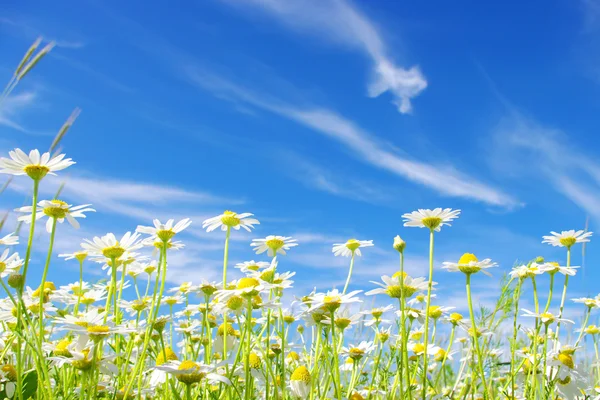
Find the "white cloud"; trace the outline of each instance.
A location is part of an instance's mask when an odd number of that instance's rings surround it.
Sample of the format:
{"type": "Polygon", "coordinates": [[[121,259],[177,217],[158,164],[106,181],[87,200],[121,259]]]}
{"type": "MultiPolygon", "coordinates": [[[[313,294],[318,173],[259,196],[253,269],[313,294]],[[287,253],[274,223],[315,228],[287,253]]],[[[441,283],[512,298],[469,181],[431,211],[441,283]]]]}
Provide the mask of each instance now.
{"type": "Polygon", "coordinates": [[[394,98],[393,102],[401,113],[408,113],[412,111],[411,99],[421,93],[427,86],[427,82],[417,65],[407,69],[395,64],[390,57],[385,43],[374,23],[364,14],[344,0],[247,0],[242,2],[225,0],[233,5],[254,5],[273,15],[285,25],[293,29],[317,36],[321,40],[329,40],[357,50],[363,52],[371,61],[373,65],[371,81],[368,86],[368,96],[377,97],[384,93],[389,92],[394,98]]]}
{"type": "Polygon", "coordinates": [[[518,170],[514,174],[537,174],[533,177],[540,177],[552,183],[554,189],[569,199],[588,214],[600,222],[600,164],[593,159],[583,151],[575,147],[567,134],[559,129],[544,126],[532,119],[514,112],[512,117],[503,123],[495,132],[494,157],[501,163],[503,168],[508,168],[512,165],[518,165],[518,170]]]}
{"type": "Polygon", "coordinates": [[[5,98],[0,104],[0,125],[8,127],[23,132],[27,132],[27,129],[17,122],[18,115],[31,106],[37,98],[37,94],[32,91],[27,91],[5,98]]]}
{"type": "Polygon", "coordinates": [[[191,81],[197,85],[214,93],[217,97],[236,102],[241,101],[295,121],[335,140],[345,146],[354,156],[371,165],[435,190],[443,195],[480,201],[490,205],[511,208],[520,205],[516,199],[500,190],[479,181],[473,177],[458,171],[451,165],[435,165],[411,159],[392,150],[390,145],[380,142],[377,138],[354,123],[333,111],[322,108],[301,108],[290,105],[267,94],[259,95],[224,78],[189,68],[187,72],[191,81]]]}

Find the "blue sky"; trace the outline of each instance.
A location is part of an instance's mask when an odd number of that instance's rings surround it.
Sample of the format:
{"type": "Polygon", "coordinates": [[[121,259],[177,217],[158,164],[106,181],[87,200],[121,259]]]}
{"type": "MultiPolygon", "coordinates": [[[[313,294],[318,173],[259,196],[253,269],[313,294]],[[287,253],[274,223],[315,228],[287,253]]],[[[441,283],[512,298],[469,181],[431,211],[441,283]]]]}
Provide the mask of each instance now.
{"type": "MultiPolygon", "coordinates": [[[[358,261],[352,287],[368,290],[381,274],[391,274],[399,267],[391,243],[397,233],[407,241],[407,268],[413,275],[426,275],[427,231],[402,227],[401,214],[420,208],[449,207],[464,210],[459,220],[436,237],[436,268],[468,251],[500,263],[492,278],[476,276],[480,300],[489,305],[500,276],[516,263],[539,255],[564,262],[564,252],[541,244],[541,236],[552,230],[584,229],[587,218],[593,232],[600,221],[600,164],[597,160],[598,104],[595,100],[600,93],[600,3],[596,1],[466,2],[348,1],[218,0],[189,3],[91,1],[3,5],[0,20],[0,75],[7,81],[25,50],[39,34],[58,45],[13,94],[0,113],[0,149],[4,155],[13,147],[45,149],[75,106],[83,112],[62,143],[64,151],[78,163],[56,179],[44,181],[43,194],[51,197],[59,184],[66,181],[63,198],[73,204],[92,203],[99,210],[77,231],[61,225],[57,247],[60,252],[77,250],[80,239],[113,231],[119,235],[155,218],[192,217],[194,224],[184,238],[188,248],[172,257],[169,279],[175,283],[187,280],[220,279],[223,235],[202,233],[201,221],[226,209],[254,213],[262,224],[251,234],[234,234],[232,262],[256,259],[249,245],[250,238],[278,234],[297,237],[300,244],[281,263],[283,269],[297,270],[296,292],[305,293],[315,285],[322,289],[343,285],[349,260],[333,258],[330,244],[352,238],[375,240],[358,261]]],[[[593,241],[586,249],[586,270],[572,281],[572,296],[595,295],[599,254],[593,241]]],[[[463,306],[463,277],[436,270],[440,299],[455,299],[463,306]]],[[[27,179],[16,179],[0,198],[0,209],[10,210],[26,201],[29,188],[27,179]]],[[[63,283],[73,280],[62,271],[76,271],[76,266],[56,260],[51,279],[63,283]]],[[[95,265],[87,265],[86,274],[90,280],[100,273],[95,265]]],[[[581,248],[576,248],[572,263],[581,264],[581,248]]],[[[48,236],[40,230],[39,245],[42,250],[48,236]]]]}

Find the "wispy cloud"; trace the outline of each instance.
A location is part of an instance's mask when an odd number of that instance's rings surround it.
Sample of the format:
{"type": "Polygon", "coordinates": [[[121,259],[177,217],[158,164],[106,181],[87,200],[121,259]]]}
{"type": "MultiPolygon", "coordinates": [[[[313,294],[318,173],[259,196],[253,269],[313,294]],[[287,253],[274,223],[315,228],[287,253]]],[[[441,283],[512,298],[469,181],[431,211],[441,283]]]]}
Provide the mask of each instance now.
{"type": "Polygon", "coordinates": [[[35,27],[27,21],[21,19],[13,18],[0,17],[0,25],[4,25],[8,27],[8,31],[23,37],[29,40],[32,40],[39,36],[43,36],[45,40],[54,42],[57,47],[72,49],[79,49],[85,47],[85,42],[81,40],[59,38],[51,34],[51,32],[41,30],[35,27]]]}
{"type": "Polygon", "coordinates": [[[363,13],[347,1],[343,0],[250,0],[242,1],[224,0],[228,3],[238,6],[243,5],[261,9],[271,14],[286,26],[298,31],[318,36],[319,40],[329,40],[360,51],[370,59],[373,65],[370,82],[368,86],[368,96],[377,97],[385,93],[390,93],[394,98],[393,102],[401,113],[409,113],[412,109],[411,99],[421,93],[427,86],[427,82],[419,67],[415,66],[407,69],[396,65],[390,56],[389,51],[376,25],[363,13]]]}
{"type": "Polygon", "coordinates": [[[389,189],[387,190],[373,182],[363,180],[353,176],[344,176],[331,170],[331,168],[325,168],[308,159],[292,152],[283,150],[280,156],[281,162],[288,166],[286,170],[290,177],[302,183],[307,187],[341,197],[373,204],[381,204],[387,202],[392,201],[394,197],[389,189]]]}
{"type": "Polygon", "coordinates": [[[443,195],[471,199],[491,205],[509,208],[518,206],[519,202],[512,196],[500,190],[479,181],[475,178],[459,171],[451,165],[434,165],[412,159],[395,150],[389,143],[384,143],[356,124],[331,110],[323,108],[301,108],[289,104],[271,95],[250,90],[222,77],[194,69],[188,69],[188,75],[191,81],[200,87],[213,93],[218,97],[235,102],[243,101],[248,104],[282,116],[308,127],[342,144],[356,157],[370,165],[387,171],[413,182],[430,188],[443,195]]]}
{"type": "Polygon", "coordinates": [[[1,125],[23,132],[29,131],[18,122],[18,115],[33,105],[38,95],[32,91],[28,91],[7,97],[0,106],[0,125],[1,125]]]}
{"type": "MultiPolygon", "coordinates": [[[[173,186],[105,177],[82,175],[63,175],[59,177],[48,176],[40,189],[43,196],[53,196],[61,184],[66,183],[62,192],[62,196],[71,202],[92,203],[99,211],[111,213],[135,219],[138,224],[141,220],[148,221],[154,218],[160,218],[169,215],[177,214],[197,208],[199,204],[212,205],[219,208],[226,204],[240,204],[240,200],[229,199],[208,193],[189,190],[173,186]]],[[[19,193],[28,194],[31,189],[28,179],[15,179],[8,188],[19,193]]]]}
{"type": "Polygon", "coordinates": [[[567,134],[559,129],[542,125],[533,119],[517,113],[513,110],[512,116],[506,120],[496,129],[495,134],[494,158],[501,161],[505,168],[509,168],[513,161],[519,161],[519,171],[511,171],[518,173],[534,174],[538,177],[548,181],[553,185],[554,189],[569,199],[588,214],[600,222],[600,164],[582,150],[575,147],[567,134]]]}

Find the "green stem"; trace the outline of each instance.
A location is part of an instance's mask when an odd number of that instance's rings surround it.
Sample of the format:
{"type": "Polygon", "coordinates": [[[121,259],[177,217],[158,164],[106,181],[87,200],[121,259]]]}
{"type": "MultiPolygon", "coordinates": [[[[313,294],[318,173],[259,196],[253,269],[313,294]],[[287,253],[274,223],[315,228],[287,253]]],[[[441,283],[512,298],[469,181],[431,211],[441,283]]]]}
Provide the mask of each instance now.
{"type": "MultiPolygon", "coordinates": [[[[488,387],[487,386],[483,364],[483,358],[481,354],[478,337],[478,333],[475,319],[475,315],[473,309],[471,291],[471,274],[466,274],[466,289],[470,315],[473,332],[472,331],[473,341],[477,354],[479,371],[484,389],[483,391],[484,399],[487,398],[488,387]]],[[[475,384],[473,381],[473,385],[475,384]]]]}
{"type": "Polygon", "coordinates": [[[55,236],[56,227],[57,219],[53,218],[52,226],[51,230],[49,247],[43,272],[42,279],[39,290],[39,295],[40,299],[39,304],[39,332],[40,352],[43,345],[45,335],[44,328],[44,301],[46,296],[45,285],[52,255],[53,248],[55,236]]]}
{"type": "Polygon", "coordinates": [[[426,400],[427,388],[428,384],[427,379],[427,371],[428,357],[427,352],[429,337],[429,313],[431,298],[432,287],[433,277],[433,265],[434,243],[434,230],[430,228],[429,265],[429,274],[428,287],[426,308],[425,317],[424,336],[425,334],[424,343],[425,353],[423,359],[422,384],[422,400],[426,400]]]}
{"type": "MultiPolygon", "coordinates": [[[[559,332],[560,334],[560,328],[561,324],[560,319],[562,317],[564,306],[566,299],[567,288],[569,279],[569,274],[565,274],[565,279],[559,312],[558,316],[559,320],[557,323],[556,336],[555,334],[556,339],[554,347],[554,350],[556,350],[560,339],[559,332]]],[[[567,246],[567,268],[569,268],[571,264],[571,248],[567,246]]]]}
{"type": "Polygon", "coordinates": [[[349,271],[345,285],[343,290],[343,294],[345,294],[349,285],[349,284],[353,270],[355,255],[354,251],[352,251],[352,254],[351,258],[349,271]]]}

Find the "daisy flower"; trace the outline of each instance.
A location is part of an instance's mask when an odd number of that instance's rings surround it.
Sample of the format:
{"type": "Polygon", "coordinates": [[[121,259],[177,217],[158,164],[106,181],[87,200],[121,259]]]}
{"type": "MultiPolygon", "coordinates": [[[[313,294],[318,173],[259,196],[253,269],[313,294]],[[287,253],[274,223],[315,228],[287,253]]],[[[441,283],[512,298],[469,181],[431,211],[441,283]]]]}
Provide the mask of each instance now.
{"type": "MultiPolygon", "coordinates": [[[[44,212],[36,213],[36,221],[46,216],[48,219],[46,223],[46,229],[48,233],[51,233],[54,219],[59,223],[63,223],[66,218],[76,230],[80,227],[79,222],[74,218],[86,218],[85,212],[95,212],[94,208],[89,208],[90,204],[86,204],[74,207],[61,200],[54,199],[52,200],[44,200],[39,202],[38,207],[44,212]]],[[[18,217],[18,220],[29,224],[32,220],[32,216],[33,206],[27,206],[16,209],[14,211],[31,214],[18,217]]]]}
{"type": "Polygon", "coordinates": [[[409,342],[407,346],[408,350],[412,351],[416,356],[421,356],[427,353],[427,355],[434,356],[438,353],[441,348],[433,344],[428,344],[427,349],[427,351],[425,351],[425,347],[423,343],[421,343],[409,342]]]}
{"type": "Polygon", "coordinates": [[[169,219],[166,223],[162,223],[157,219],[153,220],[154,227],[144,226],[138,226],[135,231],[139,233],[149,234],[154,239],[158,239],[164,242],[168,242],[177,234],[189,227],[192,222],[188,217],[184,219],[180,220],[177,224],[173,225],[175,219],[169,219]]]}
{"type": "Polygon", "coordinates": [[[338,256],[349,257],[354,255],[361,256],[360,247],[368,247],[373,246],[373,240],[365,240],[349,239],[346,243],[336,244],[333,245],[332,251],[334,254],[334,256],[338,256]]]}
{"type": "Polygon", "coordinates": [[[275,257],[276,254],[286,255],[286,251],[293,247],[298,246],[297,240],[289,237],[270,235],[263,239],[253,239],[251,245],[253,247],[255,247],[256,254],[263,254],[266,250],[269,257],[275,257]]]}
{"type": "Polygon", "coordinates": [[[453,210],[450,208],[443,209],[441,208],[437,208],[433,210],[425,209],[421,209],[403,215],[404,221],[404,226],[409,227],[429,228],[431,230],[440,231],[442,226],[446,225],[450,226],[450,222],[451,222],[460,215],[461,210],[453,210]]]}
{"type": "Polygon", "coordinates": [[[205,220],[202,225],[202,228],[209,232],[216,230],[217,228],[221,228],[222,231],[226,231],[229,227],[238,230],[242,228],[249,232],[255,227],[253,225],[261,224],[257,219],[251,218],[254,214],[246,213],[238,214],[232,211],[226,211],[222,214],[205,220]]]}
{"type": "Polygon", "coordinates": [[[270,266],[270,262],[257,262],[253,260],[235,264],[235,268],[239,268],[241,272],[246,273],[250,271],[258,271],[262,269],[266,268],[270,266]]]}
{"type": "Polygon", "coordinates": [[[360,299],[354,296],[363,291],[358,290],[345,294],[343,294],[336,289],[334,289],[325,293],[317,293],[310,298],[307,302],[311,304],[311,306],[308,311],[309,312],[316,310],[322,310],[332,312],[338,309],[341,305],[358,302],[362,302],[360,299]]]}
{"type": "MultiPolygon", "coordinates": [[[[402,289],[403,289],[405,298],[409,298],[419,291],[427,290],[428,286],[428,282],[423,278],[412,278],[408,275],[404,277],[403,287],[401,285],[399,277],[390,277],[385,275],[381,277],[383,283],[371,281],[371,282],[382,287],[375,289],[365,293],[365,295],[369,295],[386,294],[390,297],[400,299],[402,294],[402,289]]],[[[437,282],[432,282],[432,286],[437,285],[437,282]]]]}
{"type": "Polygon", "coordinates": [[[466,253],[462,255],[457,263],[449,262],[444,262],[442,268],[447,270],[450,272],[462,272],[466,274],[471,274],[476,273],[480,271],[486,275],[491,276],[491,274],[485,270],[493,267],[497,267],[497,264],[491,261],[491,259],[486,259],[479,261],[475,255],[470,253],[466,253]]]}
{"type": "Polygon", "coordinates": [[[546,262],[537,266],[542,270],[550,274],[560,273],[564,275],[575,276],[576,274],[576,270],[580,267],[576,266],[560,266],[558,262],[546,262]]]}
{"type": "Polygon", "coordinates": [[[80,250],[82,251],[78,251],[71,253],[70,253],[59,254],[59,257],[66,259],[64,260],[69,260],[76,259],[81,262],[82,262],[86,259],[88,255],[88,251],[80,250]]]}
{"type": "Polygon", "coordinates": [[[0,245],[9,246],[14,245],[18,245],[19,243],[19,237],[15,234],[17,233],[11,233],[1,238],[0,239],[0,245]]]}
{"type": "Polygon", "coordinates": [[[574,323],[574,321],[562,318],[555,316],[551,313],[547,312],[543,313],[536,313],[526,309],[522,309],[523,314],[520,316],[525,317],[531,317],[540,319],[545,325],[548,325],[557,322],[574,323]]]}
{"type": "Polygon", "coordinates": [[[540,266],[540,265],[535,262],[527,265],[521,265],[513,268],[509,274],[510,278],[520,278],[518,279],[532,278],[536,276],[544,273],[544,270],[540,266]]]}
{"type": "Polygon", "coordinates": [[[572,299],[573,302],[583,304],[590,309],[600,307],[600,299],[596,298],[592,298],[582,297],[583,298],[578,298],[572,299]]]}
{"type": "Polygon", "coordinates": [[[23,263],[23,261],[16,252],[9,256],[9,249],[5,249],[0,255],[0,277],[3,278],[13,273],[17,272],[23,263]]]}
{"type": "Polygon", "coordinates": [[[357,345],[353,345],[351,344],[347,347],[342,347],[340,354],[348,357],[354,360],[359,360],[366,355],[367,355],[377,348],[373,342],[362,341],[357,345]]]}
{"type": "Polygon", "coordinates": [[[559,233],[552,231],[550,236],[543,236],[544,241],[543,239],[542,243],[546,243],[550,244],[555,247],[565,247],[569,248],[576,243],[582,243],[589,242],[589,237],[591,237],[593,233],[582,230],[577,231],[573,230],[563,231],[559,233]]]}
{"type": "Polygon", "coordinates": [[[94,237],[92,241],[86,239],[82,246],[86,250],[91,254],[95,256],[101,256],[110,259],[115,259],[120,258],[124,254],[141,248],[143,244],[139,240],[140,234],[128,232],[122,236],[121,240],[117,240],[113,233],[109,233],[101,237],[94,237]]]}
{"type": "Polygon", "coordinates": [[[296,397],[301,399],[305,399],[309,397],[311,386],[311,375],[309,371],[305,366],[301,365],[295,369],[290,378],[290,387],[292,394],[296,397]]]}
{"type": "Polygon", "coordinates": [[[29,156],[19,148],[9,152],[10,159],[6,158],[0,158],[0,173],[4,173],[14,175],[27,175],[38,182],[48,174],[55,175],[55,171],[62,170],[76,163],[69,158],[65,159],[63,154],[53,157],[47,152],[41,155],[37,149],[30,151],[29,156]]]}

